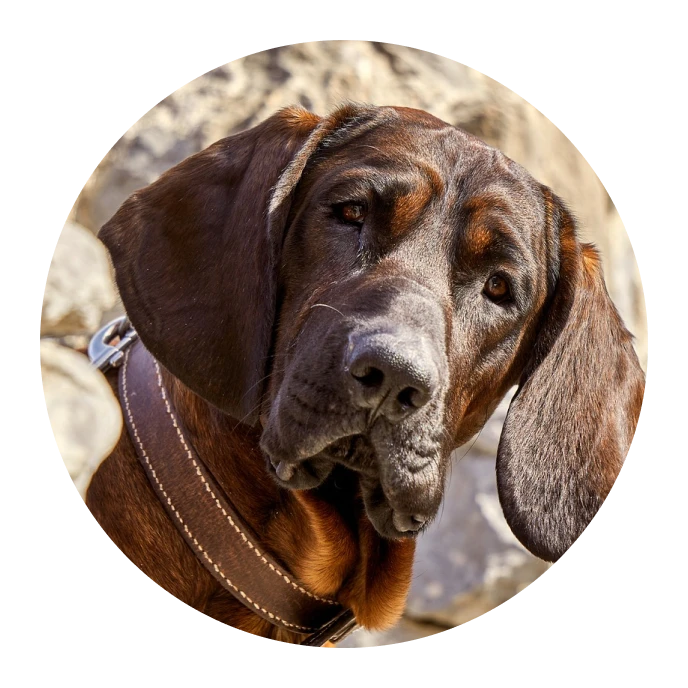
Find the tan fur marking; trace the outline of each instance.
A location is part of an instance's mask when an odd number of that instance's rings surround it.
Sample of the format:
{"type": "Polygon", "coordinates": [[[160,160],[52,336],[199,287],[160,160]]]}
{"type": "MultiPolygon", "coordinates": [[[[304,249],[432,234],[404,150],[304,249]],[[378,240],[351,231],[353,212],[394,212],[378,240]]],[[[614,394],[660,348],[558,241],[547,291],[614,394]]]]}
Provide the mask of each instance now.
{"type": "Polygon", "coordinates": [[[477,225],[470,225],[467,229],[465,239],[472,252],[476,254],[483,254],[494,240],[494,234],[485,227],[479,224],[477,225]]]}
{"type": "Polygon", "coordinates": [[[395,234],[407,228],[412,227],[415,222],[422,211],[429,202],[432,196],[432,191],[428,182],[417,186],[413,191],[398,198],[395,202],[392,221],[390,227],[391,232],[395,234]]]}
{"type": "Polygon", "coordinates": [[[596,275],[600,271],[601,263],[601,258],[598,250],[591,244],[582,244],[581,248],[582,252],[583,266],[587,274],[590,276],[596,275]]]}
{"type": "Polygon", "coordinates": [[[294,491],[294,497],[304,511],[309,527],[308,542],[304,543],[304,549],[302,557],[294,568],[294,574],[318,595],[333,595],[340,589],[348,573],[355,564],[358,552],[352,533],[345,525],[341,516],[333,506],[317,498],[311,491],[294,491]]]}
{"type": "Polygon", "coordinates": [[[360,558],[355,571],[340,594],[340,601],[352,609],[359,623],[369,629],[382,630],[393,626],[402,616],[410,585],[415,547],[415,540],[388,541],[380,539],[366,516],[362,515],[359,521],[359,536],[360,558]]]}

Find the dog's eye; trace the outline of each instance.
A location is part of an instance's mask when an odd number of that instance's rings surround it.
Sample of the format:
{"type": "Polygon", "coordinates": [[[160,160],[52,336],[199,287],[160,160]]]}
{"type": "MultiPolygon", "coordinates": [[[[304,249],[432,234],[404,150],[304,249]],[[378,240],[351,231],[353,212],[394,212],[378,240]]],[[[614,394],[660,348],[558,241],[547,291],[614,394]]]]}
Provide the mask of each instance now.
{"type": "Polygon", "coordinates": [[[352,202],[346,202],[334,206],[335,215],[342,221],[351,224],[362,225],[365,219],[367,212],[365,205],[360,203],[352,202]]]}
{"type": "Polygon", "coordinates": [[[491,300],[496,303],[503,303],[509,300],[511,296],[510,288],[506,279],[499,275],[492,275],[486,282],[483,289],[483,293],[491,300]]]}

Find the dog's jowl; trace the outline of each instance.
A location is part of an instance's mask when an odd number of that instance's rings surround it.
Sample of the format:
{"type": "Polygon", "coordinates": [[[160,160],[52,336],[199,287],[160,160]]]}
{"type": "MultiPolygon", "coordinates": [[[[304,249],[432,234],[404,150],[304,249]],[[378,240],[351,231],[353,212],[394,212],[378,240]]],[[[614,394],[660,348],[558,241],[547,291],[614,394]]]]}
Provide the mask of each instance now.
{"type": "MultiPolygon", "coordinates": [[[[253,129],[223,140],[190,157],[129,198],[99,233],[114,262],[117,283],[128,315],[152,361],[159,386],[186,446],[221,506],[229,503],[251,534],[245,557],[278,568],[296,594],[353,612],[357,624],[373,629],[387,628],[401,616],[410,581],[414,542],[438,514],[452,451],[477,433],[509,389],[518,384],[502,433],[497,460],[497,485],[506,520],[522,544],[542,559],[557,561],[588,525],[613,485],[632,439],[643,396],[644,378],[627,332],[607,294],[596,249],[578,241],[573,217],[562,200],[496,149],[426,113],[408,108],[346,106],[323,118],[294,107],[280,111],[253,129]]],[[[177,597],[215,618],[249,632],[300,643],[314,628],[276,613],[254,595],[250,603],[218,577],[245,565],[244,559],[194,551],[184,527],[184,512],[160,501],[164,486],[145,468],[132,426],[93,478],[87,497],[89,508],[119,547],[146,573],[177,597]]],[[[145,447],[147,457],[160,450],[153,442],[145,447]]]]}

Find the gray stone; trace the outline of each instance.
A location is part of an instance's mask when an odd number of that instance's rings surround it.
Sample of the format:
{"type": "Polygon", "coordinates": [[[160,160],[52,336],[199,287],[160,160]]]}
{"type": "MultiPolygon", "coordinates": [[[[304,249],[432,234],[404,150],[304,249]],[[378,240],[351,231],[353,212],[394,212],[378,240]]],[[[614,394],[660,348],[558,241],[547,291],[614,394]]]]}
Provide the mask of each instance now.
{"type": "Polygon", "coordinates": [[[111,451],[119,439],[122,428],[122,418],[119,404],[103,375],[91,366],[87,358],[81,354],[50,340],[42,340],[40,348],[42,377],[48,413],[58,448],[72,479],[83,496],[93,473],[101,462],[111,451]]]}

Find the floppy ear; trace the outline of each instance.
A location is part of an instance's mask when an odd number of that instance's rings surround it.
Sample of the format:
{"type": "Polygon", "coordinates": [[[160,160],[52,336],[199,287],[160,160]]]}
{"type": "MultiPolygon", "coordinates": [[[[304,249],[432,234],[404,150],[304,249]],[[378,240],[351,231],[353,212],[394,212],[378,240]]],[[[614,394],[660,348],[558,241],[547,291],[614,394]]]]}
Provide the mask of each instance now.
{"type": "Polygon", "coordinates": [[[255,424],[266,372],[276,311],[276,272],[291,194],[308,159],[322,136],[330,130],[317,116],[299,109],[284,109],[252,129],[220,141],[169,170],[154,183],[134,193],[99,233],[113,260],[117,283],[126,311],[146,347],[169,370],[194,391],[235,418],[255,424]],[[268,213],[274,187],[279,184],[279,199],[268,213]]]}
{"type": "Polygon", "coordinates": [[[548,242],[552,249],[550,261],[558,275],[551,299],[542,319],[532,355],[507,415],[498,450],[497,463],[498,490],[505,517],[516,537],[536,556],[555,562],[581,534],[604,501],[620,470],[634,433],[644,394],[644,377],[628,333],[607,293],[597,252],[592,246],[577,242],[574,220],[562,202],[545,188],[548,242]]]}

